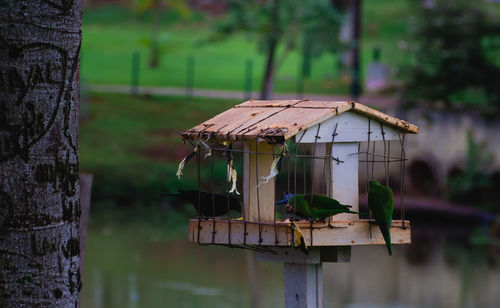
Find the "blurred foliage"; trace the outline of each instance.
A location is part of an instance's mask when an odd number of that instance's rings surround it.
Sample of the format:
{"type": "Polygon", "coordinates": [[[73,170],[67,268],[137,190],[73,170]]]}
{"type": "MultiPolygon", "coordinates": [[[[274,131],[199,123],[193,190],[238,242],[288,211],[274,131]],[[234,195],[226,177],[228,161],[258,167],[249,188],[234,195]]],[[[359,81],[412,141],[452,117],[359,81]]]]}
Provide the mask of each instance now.
{"type": "Polygon", "coordinates": [[[268,50],[269,37],[272,36],[284,45],[283,49],[289,51],[299,47],[298,40],[301,34],[307,32],[314,55],[318,56],[325,51],[334,51],[338,46],[338,32],[342,15],[327,0],[301,1],[296,0],[288,1],[281,1],[278,14],[277,27],[273,28],[276,21],[269,18],[273,7],[272,1],[258,1],[230,0],[227,15],[214,25],[215,32],[208,41],[215,41],[225,39],[234,34],[243,34],[257,41],[259,51],[264,52],[268,50]]]}
{"type": "Polygon", "coordinates": [[[467,107],[476,108],[481,112],[487,114],[498,114],[500,110],[500,88],[497,83],[500,78],[500,24],[499,11],[494,8],[494,4],[483,1],[453,0],[429,0],[417,2],[416,6],[417,16],[414,31],[415,46],[413,64],[406,68],[408,79],[406,83],[405,99],[410,105],[422,101],[433,107],[437,107],[437,103],[442,103],[446,107],[467,107]]]}
{"type": "MultiPolygon", "coordinates": [[[[93,25],[107,26],[114,25],[124,26],[128,24],[146,24],[150,25],[152,19],[153,11],[146,9],[140,9],[135,5],[131,7],[111,5],[102,5],[85,9],[84,11],[82,23],[84,26],[93,25]]],[[[162,25],[169,25],[184,21],[189,21],[196,22],[204,20],[205,16],[199,12],[193,11],[187,16],[178,10],[165,9],[158,12],[159,14],[159,23],[162,25]]]]}
{"type": "Polygon", "coordinates": [[[191,17],[192,13],[191,9],[185,0],[171,0],[167,1],[161,0],[136,0],[132,3],[135,9],[140,12],[151,10],[157,10],[161,11],[163,10],[172,11],[176,13],[180,18],[185,19],[191,17]]]}
{"type": "MultiPolygon", "coordinates": [[[[256,35],[250,33],[235,35],[223,41],[201,46],[197,43],[213,34],[214,18],[194,10],[190,19],[184,20],[173,10],[164,10],[160,11],[159,46],[169,48],[162,51],[158,69],[151,69],[146,60],[150,53],[151,29],[151,10],[140,12],[127,7],[111,6],[102,6],[85,8],[83,16],[83,38],[81,63],[81,76],[90,83],[119,84],[130,84],[132,54],[137,51],[141,53],[140,72],[140,85],[166,86],[179,87],[186,86],[186,58],[188,54],[195,57],[195,80],[194,84],[195,88],[242,90],[245,83],[245,62],[250,58],[253,62],[254,73],[252,77],[252,85],[260,85],[266,58],[257,50],[255,40],[249,40],[256,35]]],[[[409,34],[409,22],[412,11],[408,1],[377,0],[363,2],[362,10],[363,22],[363,47],[361,51],[362,76],[366,76],[368,66],[372,57],[372,51],[375,46],[382,47],[381,62],[396,67],[409,62],[408,51],[397,46],[406,46],[409,34]]],[[[311,61],[310,76],[304,83],[304,92],[309,93],[349,94],[349,80],[338,78],[340,74],[338,63],[340,54],[323,52],[321,56],[315,58],[311,61]]],[[[275,83],[276,91],[294,93],[297,89],[297,81],[302,55],[303,41],[299,38],[296,49],[290,52],[277,72],[275,83]]],[[[334,33],[332,39],[337,40],[334,33]]]]}
{"type": "Polygon", "coordinates": [[[467,134],[467,154],[465,166],[462,170],[458,170],[448,178],[448,197],[451,201],[459,203],[470,204],[492,212],[500,213],[500,206],[498,196],[498,192],[494,193],[495,185],[498,185],[491,172],[486,171],[487,166],[491,165],[492,155],[484,151],[484,143],[475,142],[471,130],[467,134]]]}
{"type": "MultiPolygon", "coordinates": [[[[235,34],[242,34],[256,41],[258,51],[267,55],[265,79],[273,79],[275,75],[271,72],[279,69],[291,51],[302,48],[306,58],[313,56],[320,57],[322,53],[335,51],[338,47],[338,34],[342,17],[339,11],[327,0],[302,1],[298,0],[284,1],[259,1],[229,0],[228,5],[228,11],[225,17],[214,25],[215,33],[203,43],[223,40],[235,34]],[[301,37],[304,44],[299,44],[301,37]],[[268,64],[274,68],[269,69],[268,64]]],[[[305,66],[310,67],[308,59],[305,66]]]]}
{"type": "Polygon", "coordinates": [[[171,0],[167,1],[161,0],[135,0],[134,3],[135,8],[139,11],[144,11],[146,10],[151,11],[152,15],[151,30],[151,37],[149,41],[146,41],[150,48],[150,67],[155,68],[159,68],[160,55],[164,50],[169,48],[168,40],[169,36],[160,35],[159,26],[160,28],[160,14],[164,9],[176,12],[180,18],[185,19],[189,18],[192,14],[191,8],[190,8],[185,0],[171,0]]]}
{"type": "MultiPolygon", "coordinates": [[[[177,180],[176,174],[178,163],[193,149],[191,145],[182,143],[181,139],[172,129],[176,128],[182,130],[189,128],[234,105],[236,101],[174,97],[150,97],[146,96],[132,97],[127,94],[91,94],[89,104],[90,113],[88,119],[80,125],[79,145],[80,149],[80,168],[82,172],[95,174],[92,195],[93,202],[108,206],[112,205],[127,206],[159,205],[163,203],[162,192],[176,192],[178,188],[191,189],[196,188],[196,159],[185,166],[183,180],[177,180]]],[[[214,178],[222,182],[225,177],[225,161],[219,158],[214,164],[214,178]]],[[[209,168],[205,168],[201,178],[206,179],[210,177],[209,168]]],[[[202,164],[207,165],[209,160],[202,160],[202,164]]],[[[180,207],[180,203],[172,206],[180,207]]]]}

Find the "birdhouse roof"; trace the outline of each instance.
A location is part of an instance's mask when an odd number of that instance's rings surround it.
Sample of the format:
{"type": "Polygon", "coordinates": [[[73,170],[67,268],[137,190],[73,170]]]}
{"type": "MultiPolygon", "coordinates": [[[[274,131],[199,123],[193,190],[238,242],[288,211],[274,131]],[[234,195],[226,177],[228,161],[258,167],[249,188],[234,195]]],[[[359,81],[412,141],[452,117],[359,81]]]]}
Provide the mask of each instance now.
{"type": "Polygon", "coordinates": [[[230,109],[182,133],[183,137],[190,139],[196,139],[200,137],[204,139],[211,138],[222,140],[251,140],[266,141],[270,143],[280,143],[294,136],[298,133],[343,113],[350,111],[375,119],[404,133],[418,133],[418,127],[407,122],[396,118],[361,104],[351,101],[320,101],[298,100],[249,100],[230,109]]]}

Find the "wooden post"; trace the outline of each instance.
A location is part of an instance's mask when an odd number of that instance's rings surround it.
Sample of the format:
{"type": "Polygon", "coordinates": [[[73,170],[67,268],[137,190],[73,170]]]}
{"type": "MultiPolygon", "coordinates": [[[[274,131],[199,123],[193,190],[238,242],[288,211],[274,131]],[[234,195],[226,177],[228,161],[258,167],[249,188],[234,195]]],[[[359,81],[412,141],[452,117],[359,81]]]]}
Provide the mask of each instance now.
{"type": "MultiPolygon", "coordinates": [[[[263,181],[261,177],[269,175],[274,155],[262,154],[257,153],[273,153],[273,146],[263,143],[258,143],[254,141],[247,141],[244,146],[244,180],[243,178],[244,216],[245,220],[256,222],[272,222],[274,219],[274,197],[275,179],[270,179],[267,183],[257,184],[263,181]],[[255,152],[258,154],[251,154],[248,152],[255,152]]],[[[257,282],[258,278],[255,269],[255,254],[247,251],[247,266],[251,282],[252,296],[252,307],[257,308],[261,307],[260,299],[260,288],[257,282]]]]}
{"type": "Polygon", "coordinates": [[[285,308],[321,308],[323,300],[322,295],[322,264],[305,264],[285,263],[284,268],[285,292],[285,308]]]}
{"type": "MultiPolygon", "coordinates": [[[[353,211],[359,211],[358,198],[358,154],[354,154],[358,152],[358,142],[346,142],[344,143],[333,143],[331,151],[331,154],[333,158],[331,164],[331,187],[330,191],[331,197],[337,200],[342,204],[348,205],[352,206],[353,211]]],[[[359,215],[355,214],[340,214],[332,216],[332,220],[355,220],[359,219],[359,215]]]]}
{"type": "Polygon", "coordinates": [[[244,163],[244,177],[243,181],[244,193],[244,216],[245,220],[255,222],[273,222],[274,218],[274,208],[275,178],[271,179],[265,184],[262,178],[269,175],[273,159],[273,155],[269,155],[273,150],[273,146],[265,143],[257,143],[254,141],[249,141],[245,144],[244,163]],[[257,154],[251,154],[247,152],[253,152],[257,154]],[[258,154],[259,153],[270,153],[268,154],[258,154]]]}

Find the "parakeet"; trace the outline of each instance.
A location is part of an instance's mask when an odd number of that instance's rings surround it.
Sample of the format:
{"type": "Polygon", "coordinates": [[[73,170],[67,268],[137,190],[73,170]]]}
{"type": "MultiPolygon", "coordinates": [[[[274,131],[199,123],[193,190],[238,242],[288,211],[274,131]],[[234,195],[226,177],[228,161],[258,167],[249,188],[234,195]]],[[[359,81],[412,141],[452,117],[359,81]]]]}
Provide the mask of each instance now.
{"type": "Polygon", "coordinates": [[[375,221],[379,227],[385,241],[386,245],[388,249],[389,255],[392,255],[392,250],[390,234],[390,229],[392,221],[392,217],[394,208],[393,192],[390,188],[381,184],[377,180],[369,181],[368,192],[368,205],[370,210],[373,214],[375,221]]]}
{"type": "MultiPolygon", "coordinates": [[[[199,194],[200,202],[200,206],[199,210],[200,214],[206,217],[214,217],[221,216],[228,213],[228,197],[224,195],[217,194],[213,194],[209,192],[200,191],[199,194]]],[[[198,191],[192,190],[179,190],[179,194],[163,194],[163,196],[168,196],[175,197],[179,199],[183,200],[192,204],[196,211],[198,211],[198,191]]],[[[233,197],[229,196],[229,209],[237,212],[241,214],[242,207],[239,201],[233,197]]]]}
{"type": "Polygon", "coordinates": [[[305,242],[301,229],[293,222],[291,227],[294,233],[294,244],[298,247],[307,255],[308,253],[308,248],[305,242]]]}
{"type": "Polygon", "coordinates": [[[300,194],[296,195],[290,194],[285,194],[285,199],[276,203],[277,204],[282,204],[287,203],[286,208],[287,212],[292,213],[301,217],[316,220],[323,220],[331,216],[341,213],[348,213],[357,214],[359,213],[348,209],[352,206],[340,204],[337,200],[324,196],[316,194],[300,194]]]}
{"type": "Polygon", "coordinates": [[[295,195],[291,193],[289,194],[285,192],[282,194],[284,195],[284,199],[280,201],[275,202],[275,205],[286,204],[288,203],[289,199],[293,197],[295,195]]]}

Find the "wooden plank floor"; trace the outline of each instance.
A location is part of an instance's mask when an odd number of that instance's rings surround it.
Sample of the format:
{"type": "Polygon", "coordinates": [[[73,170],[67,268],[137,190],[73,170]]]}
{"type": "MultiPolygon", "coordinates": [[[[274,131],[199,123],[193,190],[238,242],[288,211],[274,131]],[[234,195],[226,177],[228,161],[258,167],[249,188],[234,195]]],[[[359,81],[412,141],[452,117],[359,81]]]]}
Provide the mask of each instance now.
{"type": "MultiPolygon", "coordinates": [[[[266,223],[246,222],[242,220],[231,220],[219,218],[202,220],[192,219],[189,224],[189,240],[196,243],[211,244],[257,245],[268,246],[292,246],[293,238],[290,222],[278,221],[274,223],[266,223]]],[[[296,222],[302,232],[305,241],[308,246],[343,246],[366,245],[386,245],[377,225],[366,220],[355,220],[353,221],[332,221],[330,226],[325,222],[315,222],[311,231],[311,224],[306,221],[296,222]]],[[[409,221],[405,221],[403,229],[401,220],[393,220],[391,228],[391,244],[411,244],[411,230],[409,221]]]]}

